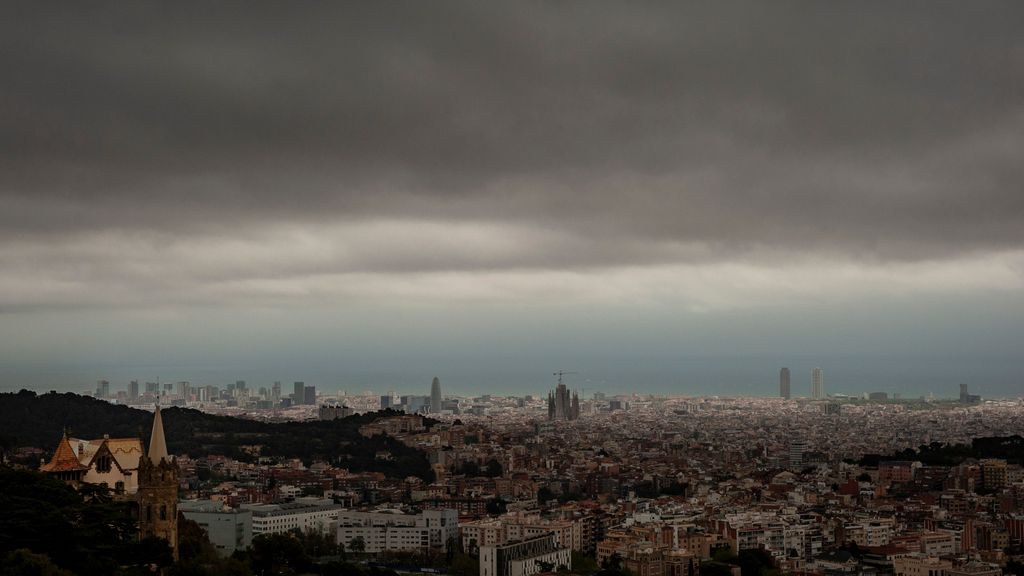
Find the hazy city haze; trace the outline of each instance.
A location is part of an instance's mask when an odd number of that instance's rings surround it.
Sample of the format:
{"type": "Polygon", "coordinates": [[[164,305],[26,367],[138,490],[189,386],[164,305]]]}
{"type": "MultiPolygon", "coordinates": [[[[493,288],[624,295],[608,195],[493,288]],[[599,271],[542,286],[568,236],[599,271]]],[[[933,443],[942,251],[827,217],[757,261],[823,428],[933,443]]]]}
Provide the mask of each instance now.
{"type": "Polygon", "coordinates": [[[702,5],[403,3],[365,6],[229,4],[169,7],[157,4],[46,5],[24,2],[0,10],[0,388],[84,389],[100,378],[218,380],[304,380],[322,389],[427,389],[436,373],[449,393],[547,391],[556,368],[580,370],[577,385],[623,392],[777,394],[779,366],[791,367],[793,396],[809,396],[811,367],[824,368],[827,392],[887,391],[954,396],[961,381],[984,395],[1018,396],[1024,388],[1024,162],[1024,6],[1018,3],[802,3],[715,2],[702,5]]]}

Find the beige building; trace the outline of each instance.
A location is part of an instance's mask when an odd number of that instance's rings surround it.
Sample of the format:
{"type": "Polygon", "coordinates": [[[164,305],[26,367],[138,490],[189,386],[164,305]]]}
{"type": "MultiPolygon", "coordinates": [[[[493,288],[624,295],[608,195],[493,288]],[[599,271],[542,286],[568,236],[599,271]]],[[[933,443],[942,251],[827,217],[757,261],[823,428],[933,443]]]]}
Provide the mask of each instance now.
{"type": "Polygon", "coordinates": [[[894,571],[894,576],[946,576],[947,571],[952,568],[952,562],[949,560],[945,560],[921,554],[913,554],[900,557],[894,559],[893,563],[894,571]]]}
{"type": "Polygon", "coordinates": [[[74,485],[87,484],[104,485],[118,493],[135,494],[138,489],[138,473],[139,461],[143,453],[141,438],[112,438],[106,437],[96,440],[87,440],[68,437],[66,431],[59,443],[51,460],[41,466],[40,471],[74,485]]]}

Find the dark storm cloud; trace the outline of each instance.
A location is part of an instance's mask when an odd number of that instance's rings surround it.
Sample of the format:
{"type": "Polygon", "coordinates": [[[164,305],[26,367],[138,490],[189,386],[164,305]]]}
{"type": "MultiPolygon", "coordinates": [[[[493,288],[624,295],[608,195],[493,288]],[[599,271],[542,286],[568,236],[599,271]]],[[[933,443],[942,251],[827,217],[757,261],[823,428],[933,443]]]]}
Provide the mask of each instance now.
{"type": "MultiPolygon", "coordinates": [[[[588,265],[644,260],[644,244],[705,244],[700,258],[730,257],[757,249],[836,252],[852,258],[895,259],[943,258],[967,252],[1019,249],[1024,239],[1024,6],[1012,3],[709,3],[699,7],[582,3],[374,3],[370,5],[203,3],[188,7],[155,3],[60,6],[28,2],[6,4],[0,17],[0,238],[33,242],[110,229],[225,236],[277,223],[357,222],[372,219],[493,222],[566,231],[580,244],[600,247],[579,260],[588,265]]],[[[542,249],[508,260],[514,266],[566,266],[565,255],[542,249]]],[[[466,267],[465,259],[436,256],[433,267],[466,267]]],[[[678,253],[651,248],[650,259],[672,259],[678,253]]]]}

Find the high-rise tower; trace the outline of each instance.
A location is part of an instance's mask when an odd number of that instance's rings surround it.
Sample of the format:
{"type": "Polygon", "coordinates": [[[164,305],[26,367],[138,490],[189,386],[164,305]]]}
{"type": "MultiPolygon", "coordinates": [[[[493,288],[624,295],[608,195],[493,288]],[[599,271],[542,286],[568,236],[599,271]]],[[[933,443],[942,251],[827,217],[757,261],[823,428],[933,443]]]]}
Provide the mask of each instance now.
{"type": "Polygon", "coordinates": [[[812,387],[811,391],[813,399],[821,399],[825,398],[825,395],[823,379],[823,370],[817,367],[812,370],[812,387]]]}
{"type": "Polygon", "coordinates": [[[176,460],[168,455],[160,407],[157,406],[154,416],[153,425],[148,452],[139,460],[137,498],[139,506],[139,526],[141,538],[156,537],[166,540],[171,548],[175,559],[178,559],[177,512],[179,474],[176,460]]]}
{"type": "Polygon", "coordinates": [[[790,370],[787,366],[780,369],[779,392],[780,397],[787,399],[791,399],[790,370]]]}
{"type": "Polygon", "coordinates": [[[431,384],[430,403],[430,413],[440,413],[442,409],[442,402],[441,385],[438,377],[434,377],[431,384]]]}

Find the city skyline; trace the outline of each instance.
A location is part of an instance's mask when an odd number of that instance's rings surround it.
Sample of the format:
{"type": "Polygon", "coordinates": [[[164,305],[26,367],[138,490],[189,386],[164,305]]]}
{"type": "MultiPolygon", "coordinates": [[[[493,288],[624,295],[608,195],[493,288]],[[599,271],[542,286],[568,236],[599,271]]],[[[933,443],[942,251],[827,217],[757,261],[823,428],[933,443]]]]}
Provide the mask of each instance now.
{"type": "MultiPolygon", "coordinates": [[[[428,413],[440,412],[446,396],[461,398],[491,395],[502,397],[547,397],[554,414],[567,415],[569,403],[575,395],[584,401],[598,395],[627,396],[633,395],[671,397],[779,397],[786,399],[866,398],[870,395],[882,393],[894,399],[961,400],[970,397],[979,398],[984,395],[971,396],[964,390],[985,391],[964,381],[950,387],[933,389],[921,394],[908,394],[905,390],[865,384],[858,389],[826,390],[824,384],[824,370],[818,366],[810,370],[810,377],[807,381],[807,393],[792,393],[792,376],[788,366],[779,369],[775,390],[769,392],[756,388],[743,392],[731,393],[718,387],[715,392],[707,393],[685,387],[665,390],[642,390],[619,388],[605,381],[597,382],[577,371],[563,373],[575,375],[576,379],[570,383],[555,382],[537,384],[547,390],[536,390],[518,385],[508,389],[491,387],[481,388],[478,384],[464,383],[451,393],[442,393],[439,377],[434,376],[429,386],[429,394],[422,395],[424,381],[413,378],[412,382],[378,384],[378,388],[325,384],[323,380],[308,386],[305,382],[295,382],[295,392],[287,396],[292,405],[314,405],[311,400],[321,395],[336,398],[367,396],[392,398],[388,403],[381,402],[381,408],[389,408],[399,398],[415,398],[428,413]]],[[[204,388],[247,391],[251,397],[263,396],[275,403],[282,399],[279,380],[272,384],[258,379],[251,388],[245,380],[226,383],[220,380],[191,380],[141,381],[133,379],[126,382],[99,380],[94,383],[93,390],[83,388],[69,391],[105,398],[121,400],[121,394],[130,402],[139,400],[143,384],[149,397],[169,395],[186,396],[191,392],[198,398],[204,388]]],[[[1010,399],[1023,397],[1020,393],[1002,394],[987,392],[985,399],[1010,399]]]]}

